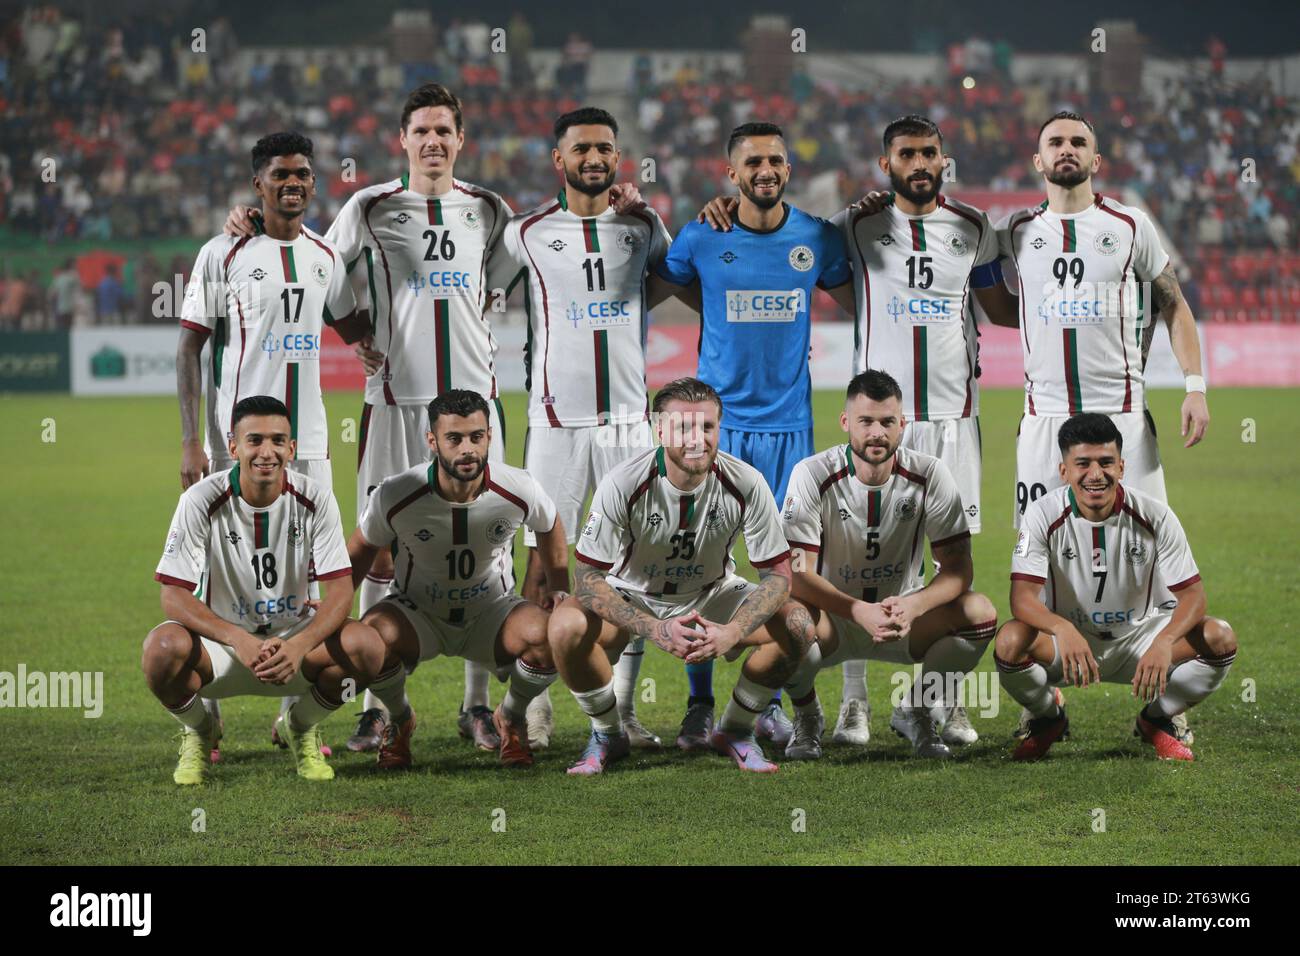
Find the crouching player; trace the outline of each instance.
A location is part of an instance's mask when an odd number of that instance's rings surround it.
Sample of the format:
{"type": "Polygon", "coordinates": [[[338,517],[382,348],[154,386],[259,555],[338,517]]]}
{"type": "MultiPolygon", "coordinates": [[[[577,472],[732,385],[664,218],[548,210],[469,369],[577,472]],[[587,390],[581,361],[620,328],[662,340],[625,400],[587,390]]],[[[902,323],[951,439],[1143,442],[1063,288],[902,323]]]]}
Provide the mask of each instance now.
{"type": "Polygon", "coordinates": [[[1135,735],[1152,744],[1159,758],[1191,760],[1193,751],[1176,737],[1172,719],[1206,698],[1223,683],[1237,650],[1236,636],[1226,622],[1206,616],[1206,596],[1184,532],[1175,514],[1160,500],[1124,485],[1123,438],[1110,416],[1088,412],[1070,418],[1059,428],[1060,474],[1065,484],[1029,504],[1012,557],[1011,611],[1014,617],[998,631],[994,655],[1004,689],[1030,712],[1029,733],[1013,753],[1014,760],[1038,760],[1069,728],[1058,685],[1097,682],[1130,683],[1133,695],[1146,702],[1136,719],[1135,735]],[[1156,570],[1178,600],[1172,612],[1163,610],[1151,599],[1156,570]]]}
{"type": "Polygon", "coordinates": [[[900,446],[905,425],[899,384],[885,371],[865,370],[850,381],[840,422],[850,441],[799,462],[794,468],[782,517],[794,568],[793,596],[809,613],[786,617],[792,630],[802,621],[808,632],[809,650],[788,686],[795,711],[794,732],[785,752],[788,759],[819,759],[824,719],[813,681],[819,669],[855,659],[883,660],[922,668],[906,699],[891,714],[890,726],[910,743],[918,757],[951,757],[950,745],[978,739],[960,707],[958,685],[978,663],[995,631],[996,611],[988,597],[970,590],[973,577],[969,532],[959,490],[947,467],[935,457],[900,446]],[[939,573],[923,588],[923,538],[928,539],[939,573]],[[934,729],[935,719],[943,725],[942,738],[934,729]]]}
{"type": "Polygon", "coordinates": [[[645,638],[689,664],[738,655],[742,648],[762,643],[749,656],[718,728],[709,738],[711,748],[735,760],[743,771],[776,771],[754,740],[754,722],[803,656],[802,638],[792,638],[775,613],[786,604],[790,585],[789,555],[774,500],[761,472],[717,448],[723,403],[711,386],[687,377],[667,384],[656,395],[653,407],[660,446],[618,465],[600,481],[577,546],[576,592],[552,614],[548,633],[560,674],[593,724],[588,746],[570,774],[600,774],[610,762],[627,755],[629,746],[616,701],[611,665],[631,639],[645,638]],[[759,571],[760,584],[754,585],[735,574],[731,548],[738,533],[744,534],[751,564],[759,571]]]}
{"type": "Polygon", "coordinates": [[[308,476],[285,471],[296,450],[286,405],[271,396],[249,396],[233,406],[233,436],[228,447],[235,466],[194,483],[181,496],[155,577],[162,585],[161,604],[169,619],[151,630],[144,643],[142,666],[149,689],[183,726],[180,756],[173,778],[180,785],[203,783],[219,728],[201,701],[243,695],[274,697],[301,696],[276,722],[276,732],[293,750],[300,777],[327,781],[335,775],[322,754],[319,722],[340,706],[345,679],[359,692],[380,673],[384,646],[375,630],[347,617],[354,593],[337,504],[329,490],[308,476]],[[309,581],[322,581],[326,592],[319,602],[309,601],[309,581]],[[202,600],[193,592],[202,585],[202,600]]]}
{"type": "Polygon", "coordinates": [[[492,439],[487,401],[476,392],[452,388],[429,402],[427,442],[433,459],[386,478],[374,491],[348,545],[354,583],[363,579],[380,549],[394,553],[395,577],[386,595],[365,614],[362,621],[378,630],[386,649],[382,672],[369,688],[384,707],[377,764],[385,770],[411,767],[411,738],[417,721],[405,693],[406,676],[420,662],[440,656],[460,656],[510,678],[510,689],[492,716],[503,766],[530,766],[533,762],[525,725],[526,706],[555,680],[556,674],[546,637],[548,611],[568,594],[567,540],[552,500],[525,470],[486,460],[492,439]],[[535,532],[549,590],[544,609],[514,593],[511,546],[521,523],[535,532]]]}

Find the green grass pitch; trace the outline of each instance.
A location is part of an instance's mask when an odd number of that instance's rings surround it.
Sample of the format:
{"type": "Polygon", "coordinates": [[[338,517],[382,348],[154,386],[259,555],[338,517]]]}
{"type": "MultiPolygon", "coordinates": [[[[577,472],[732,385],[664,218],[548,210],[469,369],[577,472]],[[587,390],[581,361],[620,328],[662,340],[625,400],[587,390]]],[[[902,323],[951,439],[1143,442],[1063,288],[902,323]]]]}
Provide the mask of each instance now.
{"type": "MultiPolygon", "coordinates": [[[[585,739],[584,720],[564,687],[553,688],[559,732],[531,771],[507,772],[457,738],[453,724],[462,685],[461,660],[427,662],[409,683],[420,721],[412,773],[377,774],[370,757],[342,752],[354,707],[325,724],[339,777],[330,785],[298,780],[287,755],[268,746],[274,699],[227,700],[225,757],[207,786],[182,790],[171,783],[177,726],[148,693],[139,672],[140,641],[161,616],[153,573],[179,489],[175,399],[6,397],[0,429],[7,464],[0,479],[7,542],[1,554],[0,670],[103,671],[105,704],[98,720],[68,710],[0,709],[0,863],[127,864],[278,863],[778,863],[1207,864],[1300,862],[1295,820],[1300,819],[1300,657],[1296,642],[1296,450],[1300,443],[1295,392],[1276,390],[1213,391],[1211,436],[1199,449],[1183,450],[1177,435],[1178,394],[1153,393],[1172,503],[1184,523],[1206,583],[1210,612],[1233,622],[1241,652],[1222,690],[1191,714],[1197,760],[1188,766],[1157,762],[1130,734],[1136,707],[1123,686],[1107,685],[1070,693],[1073,736],[1040,765],[1012,765],[1007,751],[1018,708],[1002,693],[996,717],[974,718],[981,740],[944,766],[915,761],[887,726],[890,665],[869,665],[873,739],[865,751],[828,747],[826,759],[755,779],[713,755],[634,757],[597,780],[569,779],[563,772],[585,739]],[[195,833],[196,809],[207,825],[195,833]]],[[[976,583],[1006,616],[1015,428],[1022,399],[1017,391],[984,394],[984,532],[974,540],[976,583]]],[[[656,680],[656,701],[639,705],[644,722],[671,740],[685,701],[681,664],[653,649],[641,675],[656,680]]],[[[358,395],[329,395],[337,496],[349,531],[354,510],[354,446],[340,443],[342,420],[359,414],[358,395]]],[[[840,440],[838,393],[815,395],[819,449],[840,440]]],[[[522,455],[523,396],[507,397],[510,461],[522,455]]],[[[825,673],[819,687],[831,722],[839,703],[839,673],[825,673]]],[[[718,664],[718,700],[729,694],[739,665],[718,664]]]]}

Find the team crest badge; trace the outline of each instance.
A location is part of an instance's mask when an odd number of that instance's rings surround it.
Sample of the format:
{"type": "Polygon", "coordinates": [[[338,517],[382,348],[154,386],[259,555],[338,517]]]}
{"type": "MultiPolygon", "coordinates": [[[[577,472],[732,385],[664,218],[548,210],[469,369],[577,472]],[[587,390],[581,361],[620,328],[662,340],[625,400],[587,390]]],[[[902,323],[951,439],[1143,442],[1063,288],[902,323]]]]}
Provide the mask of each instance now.
{"type": "Polygon", "coordinates": [[[490,543],[494,545],[502,545],[512,537],[514,530],[509,521],[503,517],[499,517],[490,524],[487,530],[487,537],[490,543]]]}
{"type": "Polygon", "coordinates": [[[618,236],[616,240],[617,245],[626,252],[629,256],[637,252],[642,247],[642,240],[635,232],[628,230],[624,230],[618,236]]]}
{"type": "Polygon", "coordinates": [[[291,520],[288,525],[287,532],[287,540],[290,547],[297,548],[302,545],[305,537],[305,530],[302,523],[296,520],[291,520]]]}
{"type": "Polygon", "coordinates": [[[843,508],[838,508],[838,514],[840,521],[850,521],[851,515],[849,511],[843,508]]]}
{"type": "Polygon", "coordinates": [[[917,503],[911,498],[903,498],[897,504],[895,508],[895,513],[898,519],[904,521],[912,520],[917,515],[917,503]]]}
{"type": "Polygon", "coordinates": [[[1119,250],[1119,237],[1113,232],[1107,231],[1101,233],[1095,237],[1093,245],[1097,252],[1108,256],[1113,255],[1119,250]]]}
{"type": "Polygon", "coordinates": [[[460,220],[465,227],[472,230],[478,230],[481,226],[481,217],[472,209],[467,207],[462,209],[459,215],[460,220]]]}
{"type": "Polygon", "coordinates": [[[952,255],[960,257],[965,255],[968,251],[969,247],[967,241],[960,233],[952,232],[943,241],[945,246],[952,255]]]}
{"type": "Polygon", "coordinates": [[[1130,565],[1137,567],[1146,563],[1150,554],[1144,542],[1139,541],[1127,549],[1125,555],[1126,559],[1130,565]]]}
{"type": "Polygon", "coordinates": [[[712,531],[716,530],[721,526],[723,519],[723,513],[721,508],[716,502],[710,506],[706,515],[705,526],[708,530],[712,531]]]}
{"type": "Polygon", "coordinates": [[[315,281],[322,287],[326,286],[328,282],[328,277],[323,264],[319,262],[314,262],[311,268],[311,273],[315,281]]]}
{"type": "Polygon", "coordinates": [[[800,272],[805,272],[812,268],[816,259],[811,249],[806,246],[801,245],[793,248],[790,252],[788,257],[790,266],[800,272]]]}

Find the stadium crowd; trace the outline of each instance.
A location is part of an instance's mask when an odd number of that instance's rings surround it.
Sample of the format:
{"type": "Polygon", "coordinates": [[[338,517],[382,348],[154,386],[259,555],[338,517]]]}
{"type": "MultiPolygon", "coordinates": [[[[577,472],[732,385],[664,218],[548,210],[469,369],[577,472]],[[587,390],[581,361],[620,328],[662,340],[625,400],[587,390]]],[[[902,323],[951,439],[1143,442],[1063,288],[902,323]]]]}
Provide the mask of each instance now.
{"type": "MultiPolygon", "coordinates": [[[[406,88],[429,78],[450,84],[464,98],[468,130],[460,174],[504,195],[517,210],[534,205],[556,188],[549,161],[551,120],[586,97],[591,43],[571,33],[552,75],[538,75],[530,61],[532,29],[521,13],[510,22],[511,52],[499,66],[490,53],[486,23],[451,21],[427,63],[376,63],[368,50],[341,48],[299,61],[252,50],[243,55],[230,23],[220,18],[206,27],[206,56],[192,56],[175,11],[130,17],[92,43],[79,20],[51,7],[33,7],[0,25],[0,241],[119,243],[132,240],[201,239],[217,231],[230,204],[248,199],[247,145],[272,128],[298,128],[313,138],[319,159],[341,167],[321,181],[307,225],[322,231],[354,189],[393,177],[401,164],[400,148],[390,129],[406,88]]],[[[1264,80],[1239,86],[1191,69],[1155,97],[1085,96],[1071,86],[1017,85],[1008,81],[1009,52],[998,46],[997,64],[968,89],[952,74],[870,92],[819,86],[797,69],[784,93],[759,93],[740,77],[689,64],[665,82],[653,82],[647,55],[635,57],[627,90],[636,112],[623,121],[657,166],[657,182],[644,190],[670,225],[681,225],[726,184],[723,145],[732,126],[757,117],[782,124],[800,177],[835,171],[843,197],[888,185],[877,169],[875,132],[902,112],[924,112],[940,124],[959,180],[1000,190],[1040,187],[1029,160],[1041,118],[1057,108],[1070,107],[1095,118],[1103,157],[1102,192],[1138,192],[1186,259],[1184,284],[1194,305],[1216,310],[1216,317],[1294,320],[1300,313],[1300,257],[1294,224],[1300,211],[1300,112],[1264,80]]],[[[62,267],[50,277],[6,266],[0,274],[0,328],[57,326],[71,320],[77,274],[96,321],[154,321],[148,291],[161,276],[187,272],[190,255],[139,253],[111,270],[62,267]]],[[[639,164],[625,155],[623,177],[634,176],[639,164]]]]}

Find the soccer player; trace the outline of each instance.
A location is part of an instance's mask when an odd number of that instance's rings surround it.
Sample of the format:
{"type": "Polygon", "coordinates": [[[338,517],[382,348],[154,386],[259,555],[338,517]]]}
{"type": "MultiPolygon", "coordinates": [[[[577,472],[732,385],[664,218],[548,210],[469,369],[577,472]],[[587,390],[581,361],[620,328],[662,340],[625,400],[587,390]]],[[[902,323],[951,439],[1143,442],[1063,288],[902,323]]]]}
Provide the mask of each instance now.
{"type": "MultiPolygon", "coordinates": [[[[263,231],[248,237],[216,236],[200,249],[181,310],[177,368],[182,437],[181,482],[186,489],[207,475],[228,472],[235,462],[228,449],[233,433],[233,409],[245,396],[280,395],[288,410],[297,452],[286,468],[304,474],[332,493],[327,421],[320,386],[320,348],[325,326],[334,327],[345,341],[358,342],[368,329],[368,317],[358,312],[344,264],[334,247],[302,224],[315,192],[313,143],[294,132],[280,132],[259,139],[251,151],[253,187],[261,202],[263,231]],[[211,341],[206,439],[199,438],[200,352],[211,341]]],[[[203,702],[220,727],[219,703],[213,697],[203,702]]],[[[292,705],[292,698],[284,698],[281,714],[292,705]]]]}
{"type": "Polygon", "coordinates": [[[1171,719],[1206,698],[1222,684],[1238,650],[1234,632],[1225,621],[1207,616],[1204,589],[1181,523],[1163,501],[1126,483],[1125,437],[1111,415],[1082,412],[1065,420],[1058,433],[1060,485],[1031,502],[1024,514],[1012,558],[1011,609],[1014,617],[997,632],[994,656],[1004,689],[1032,714],[1027,735],[1014,752],[1015,760],[1039,760],[1070,727],[1057,686],[1102,682],[1131,684],[1133,695],[1144,702],[1133,733],[1154,746],[1158,758],[1193,760],[1189,746],[1178,738],[1171,719]],[[1173,610],[1165,610],[1153,600],[1154,580],[1158,572],[1178,599],[1173,610]]]}
{"type": "Polygon", "coordinates": [[[804,654],[802,634],[791,636],[777,612],[786,604],[790,581],[789,557],[773,497],[757,470],[718,448],[723,404],[716,391],[698,379],[684,378],[665,385],[653,400],[661,445],[617,466],[600,481],[578,544],[575,593],[552,614],[548,633],[557,668],[593,727],[586,750],[568,773],[592,776],[630,751],[617,705],[610,663],[633,637],[647,639],[687,663],[737,656],[744,647],[763,643],[750,654],[710,747],[733,758],[744,771],[769,772],[778,768],[766,759],[754,737],[755,720],[804,654]],[[750,561],[760,574],[757,586],[734,574],[733,541],[743,532],[750,561]]]}
{"type": "Polygon", "coordinates": [[[568,564],[564,530],[549,496],[528,472],[500,463],[487,464],[491,436],[489,404],[477,391],[449,389],[429,403],[427,443],[434,458],[383,480],[373,493],[348,546],[355,582],[365,575],[376,553],[386,549],[395,554],[397,575],[386,596],[366,613],[362,621],[379,631],[387,650],[382,673],[370,688],[385,707],[377,763],[384,770],[411,767],[410,742],[417,721],[404,692],[406,677],[420,661],[454,654],[511,677],[510,689],[492,717],[502,765],[527,767],[534,762],[524,723],[527,705],[554,681],[556,674],[546,636],[548,611],[568,595],[568,564]],[[545,610],[513,593],[511,544],[521,523],[534,530],[547,577],[545,610]]]}
{"type": "Polygon", "coordinates": [[[934,719],[951,726],[947,715],[959,704],[958,685],[977,665],[996,629],[996,611],[989,598],[970,589],[973,579],[968,521],[958,487],[943,460],[906,446],[904,435],[914,424],[906,418],[900,384],[887,372],[865,369],[850,381],[840,422],[850,441],[799,462],[794,468],[782,517],[794,569],[793,597],[809,609],[809,652],[787,686],[795,711],[794,732],[785,752],[789,759],[819,759],[824,720],[813,682],[819,669],[850,659],[875,659],[922,667],[906,701],[894,710],[889,725],[910,743],[918,757],[951,757],[948,745],[969,742],[965,735],[935,734],[934,719]],[[928,539],[938,573],[923,586],[922,536],[928,539]]]}
{"type": "Polygon", "coordinates": [[[161,603],[168,620],[154,628],[143,643],[142,667],[149,689],[183,726],[179,759],[173,778],[179,786],[203,783],[218,727],[199,700],[244,695],[267,696],[297,695],[299,699],[277,719],[276,729],[296,757],[298,775],[311,780],[332,780],[334,773],[322,755],[319,723],[339,706],[345,678],[363,688],[380,673],[384,650],[379,634],[347,616],[354,595],[339,512],[331,492],[309,475],[288,472],[296,450],[291,412],[278,398],[262,395],[243,398],[234,407],[228,453],[238,464],[196,482],[182,493],[155,577],[162,585],[161,603]],[[326,582],[320,602],[310,599],[310,581],[326,582]]]}
{"type": "MultiPolygon", "coordinates": [[[[1171,347],[1185,377],[1186,396],[1181,408],[1181,430],[1188,448],[1201,441],[1209,421],[1198,336],[1193,314],[1182,296],[1174,267],[1146,213],[1093,192],[1091,178],[1102,163],[1094,128],[1083,116],[1063,111],[1050,117],[1040,130],[1034,166],[1044,176],[1047,199],[1043,205],[1011,214],[997,226],[1007,286],[1018,295],[1020,328],[1026,380],[1026,402],[1017,438],[1015,527],[1031,502],[1061,484],[1056,436],[1067,417],[1086,411],[1110,415],[1126,440],[1129,484],[1165,502],[1166,492],[1154,421],[1146,406],[1143,371],[1154,328],[1151,310],[1163,317],[1168,327],[1171,347]]],[[[1192,736],[1181,715],[1177,722],[1180,735],[1189,744],[1192,736]]],[[[1158,604],[1173,599],[1157,578],[1158,604]]]]}
{"type": "MultiPolygon", "coordinates": [[[[688,223],[678,234],[657,273],[679,287],[700,280],[702,301],[699,377],[718,391],[727,410],[728,422],[719,435],[719,448],[759,469],[778,500],[782,500],[792,465],[814,452],[811,410],[811,384],[808,361],[811,334],[810,305],[815,286],[826,289],[846,311],[853,312],[852,275],[842,235],[830,223],[808,215],[781,200],[792,172],[781,128],[769,123],[748,123],[734,129],[727,144],[728,176],[740,193],[735,232],[716,232],[703,223],[688,223]]],[[[677,744],[690,750],[706,745],[713,722],[712,662],[687,667],[692,692],[677,744]]],[[[758,735],[783,745],[789,738],[791,723],[782,710],[778,690],[758,722],[758,735]]]]}
{"type": "MultiPolygon", "coordinates": [[[[559,196],[511,219],[501,245],[511,273],[526,272],[529,333],[525,358],[529,404],[525,467],[553,496],[570,545],[574,543],[582,509],[599,478],[630,457],[641,454],[655,444],[648,420],[645,353],[649,311],[673,290],[650,271],[665,256],[672,239],[656,212],[644,207],[620,215],[609,202],[620,158],[615,117],[602,109],[587,107],[561,115],[554,124],[553,164],[565,179],[559,196]]],[[[635,718],[635,691],[644,642],[633,639],[616,667],[616,695],[631,746],[657,750],[662,741],[635,718]]],[[[525,542],[531,551],[522,594],[536,602],[545,591],[545,579],[531,530],[525,528],[525,542]]],[[[530,737],[550,737],[551,719],[545,694],[530,713],[530,737]]]]}

